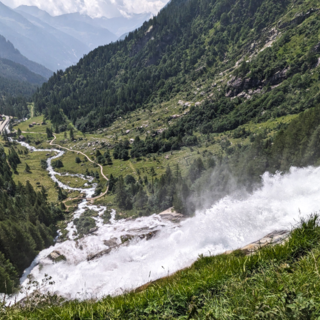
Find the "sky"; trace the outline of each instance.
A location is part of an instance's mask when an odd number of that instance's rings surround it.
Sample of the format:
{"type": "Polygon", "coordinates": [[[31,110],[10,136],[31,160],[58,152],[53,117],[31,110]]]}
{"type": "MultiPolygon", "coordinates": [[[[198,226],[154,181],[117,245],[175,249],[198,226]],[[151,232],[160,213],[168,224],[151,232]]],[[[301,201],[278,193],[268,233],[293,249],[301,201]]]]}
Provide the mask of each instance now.
{"type": "Polygon", "coordinates": [[[157,14],[166,4],[170,0],[0,0],[2,2],[6,5],[12,8],[22,5],[36,6],[41,9],[46,11],[52,15],[58,15],[68,13],[79,12],[83,14],[87,14],[92,17],[99,17],[103,16],[110,18],[120,16],[127,16],[131,14],[148,13],[157,14]]]}

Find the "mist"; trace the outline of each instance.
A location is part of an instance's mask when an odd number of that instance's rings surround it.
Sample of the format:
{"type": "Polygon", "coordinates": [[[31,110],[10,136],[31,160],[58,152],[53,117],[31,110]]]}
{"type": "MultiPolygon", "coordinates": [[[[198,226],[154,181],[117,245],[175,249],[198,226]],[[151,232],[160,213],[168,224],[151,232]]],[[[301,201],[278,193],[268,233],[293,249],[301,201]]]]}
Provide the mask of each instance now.
{"type": "MultiPolygon", "coordinates": [[[[201,255],[214,255],[246,245],[261,238],[274,230],[290,230],[298,224],[301,218],[306,218],[311,214],[317,212],[319,208],[320,192],[320,168],[310,167],[306,168],[291,168],[289,172],[283,175],[279,173],[274,175],[267,173],[263,174],[261,187],[250,193],[243,192],[239,195],[227,196],[214,203],[207,210],[198,210],[193,218],[182,221],[180,225],[163,220],[158,214],[133,220],[112,220],[112,224],[106,225],[100,225],[96,235],[89,235],[77,241],[70,240],[56,245],[41,252],[34,262],[35,267],[31,271],[32,278],[40,282],[48,273],[56,283],[52,286],[47,286],[44,290],[61,295],[68,299],[77,299],[100,298],[107,295],[117,295],[140,286],[148,282],[165,276],[190,265],[201,255]],[[144,240],[132,240],[128,246],[121,246],[110,253],[94,260],[88,261],[87,257],[106,248],[104,241],[130,234],[132,235],[159,230],[156,237],[148,241],[144,240]],[[55,263],[47,257],[53,250],[57,250],[66,257],[67,261],[55,263]]],[[[28,270],[22,280],[26,283],[26,276],[30,270],[28,270]]],[[[93,205],[92,210],[101,210],[93,205]]]]}

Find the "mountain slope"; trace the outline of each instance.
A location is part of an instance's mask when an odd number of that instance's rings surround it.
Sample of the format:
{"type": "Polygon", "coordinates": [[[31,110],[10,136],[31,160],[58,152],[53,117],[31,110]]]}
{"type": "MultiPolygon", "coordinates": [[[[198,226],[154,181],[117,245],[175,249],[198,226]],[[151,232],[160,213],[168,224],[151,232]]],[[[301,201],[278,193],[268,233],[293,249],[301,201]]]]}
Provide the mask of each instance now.
{"type": "Polygon", "coordinates": [[[45,78],[39,75],[32,72],[24,66],[7,59],[0,58],[0,96],[30,96],[35,92],[36,88],[43,84],[46,80],[45,78]]]}
{"type": "Polygon", "coordinates": [[[41,10],[36,7],[32,6],[26,6],[24,5],[14,9],[19,13],[25,16],[30,22],[37,23],[39,20],[48,25],[76,39],[85,45],[90,49],[86,53],[95,48],[99,46],[104,45],[116,40],[117,37],[108,30],[94,23],[92,18],[86,15],[82,15],[78,13],[68,14],[53,17],[46,12],[41,10]]]}
{"type": "Polygon", "coordinates": [[[76,39],[55,29],[50,26],[46,25],[41,22],[36,25],[31,22],[20,14],[0,3],[0,26],[1,34],[7,39],[25,56],[29,59],[43,65],[51,70],[63,69],[73,64],[75,64],[84,53],[88,52],[88,47],[76,39]]]}
{"type": "MultiPolygon", "coordinates": [[[[303,72],[309,72],[314,66],[319,54],[311,49],[318,41],[304,27],[304,19],[318,25],[316,10],[308,13],[308,9],[316,8],[316,1],[295,6],[291,0],[282,1],[266,0],[243,2],[239,0],[219,1],[204,0],[200,4],[198,0],[187,1],[177,0],[171,2],[154,18],[144,24],[138,31],[129,34],[126,40],[96,49],[65,73],[59,73],[45,84],[36,98],[38,111],[52,105],[63,109],[64,113],[83,131],[90,130],[109,125],[120,116],[141,106],[150,106],[161,102],[179,98],[191,99],[189,106],[206,99],[208,105],[201,116],[201,108],[196,108],[194,119],[200,120],[191,127],[206,132],[219,132],[225,129],[233,129],[262,113],[264,119],[271,117],[272,111],[257,109],[258,103],[254,100],[260,98],[260,93],[265,93],[261,99],[270,105],[265,107],[281,113],[278,104],[284,104],[285,99],[279,100],[274,104],[268,101],[271,96],[267,91],[287,78],[292,79],[293,75],[300,72],[300,68],[303,64],[303,72]],[[296,34],[301,32],[308,40],[308,45],[300,48],[300,61],[294,60],[294,54],[284,48],[288,45],[290,49],[301,35],[296,34]],[[255,98],[247,100],[246,92],[235,99],[243,90],[253,90],[255,98]],[[295,14],[300,14],[301,18],[285,26],[281,19],[294,19],[295,14]],[[234,115],[238,110],[242,110],[245,114],[234,115]],[[206,88],[206,92],[201,91],[199,86],[206,88]],[[296,27],[297,24],[302,28],[299,32],[296,27]],[[220,85],[211,86],[219,80],[220,85]],[[250,63],[245,63],[244,58],[250,63]],[[44,100],[48,101],[46,106],[44,100]]],[[[302,108],[293,103],[291,112],[296,112],[302,108]]],[[[52,114],[58,110],[51,106],[52,114]]],[[[300,105],[303,100],[294,98],[300,105]]]]}
{"type": "Polygon", "coordinates": [[[20,64],[26,67],[31,71],[42,76],[43,77],[47,79],[52,76],[53,72],[48,69],[32,61],[31,61],[22,55],[21,54],[18,50],[14,48],[13,44],[9,41],[7,41],[4,37],[0,35],[0,57],[3,58],[7,59],[20,64]]]}

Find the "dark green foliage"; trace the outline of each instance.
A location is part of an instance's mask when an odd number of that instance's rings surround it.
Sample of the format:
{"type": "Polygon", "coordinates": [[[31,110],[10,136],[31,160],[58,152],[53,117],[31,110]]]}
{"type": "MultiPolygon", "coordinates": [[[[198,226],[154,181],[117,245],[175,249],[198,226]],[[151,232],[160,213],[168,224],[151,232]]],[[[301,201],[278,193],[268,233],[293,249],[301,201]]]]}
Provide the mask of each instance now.
{"type": "Polygon", "coordinates": [[[258,1],[253,5],[248,1],[228,1],[227,5],[223,1],[199,0],[182,1],[173,0],[158,15],[147,22],[138,30],[129,34],[124,41],[113,43],[95,50],[83,58],[76,66],[69,68],[64,72],[60,70],[35,94],[36,110],[41,112],[46,109],[53,124],[61,124],[60,108],[75,125],[83,132],[109,125],[121,115],[125,114],[153,100],[164,101],[175,95],[186,84],[186,80],[195,79],[207,71],[207,66],[219,69],[226,58],[235,63],[238,56],[242,54],[243,47],[250,44],[260,34],[261,30],[275,22],[286,9],[290,0],[278,1],[272,0],[258,1]],[[212,29],[219,19],[222,25],[212,33],[212,29]]]}
{"type": "Polygon", "coordinates": [[[114,149],[113,154],[114,159],[119,159],[128,160],[129,158],[129,151],[128,153],[129,145],[129,141],[127,140],[123,141],[121,141],[116,145],[114,149]]]}
{"type": "Polygon", "coordinates": [[[43,187],[40,192],[36,192],[28,181],[24,187],[21,183],[16,185],[12,179],[12,172],[7,162],[11,158],[10,163],[15,163],[19,162],[19,158],[14,148],[10,148],[10,153],[7,159],[2,147],[0,145],[0,292],[12,293],[18,282],[18,277],[22,274],[23,270],[29,266],[39,251],[51,245],[52,245],[55,234],[55,223],[63,217],[61,210],[57,207],[51,206],[47,203],[47,194],[43,187]]]}
{"type": "Polygon", "coordinates": [[[52,167],[55,168],[59,168],[63,167],[63,164],[61,160],[57,160],[52,162],[52,167]]]}
{"type": "Polygon", "coordinates": [[[43,159],[42,160],[41,158],[40,163],[42,169],[47,169],[47,161],[43,159]]]}
{"type": "Polygon", "coordinates": [[[90,230],[96,226],[95,221],[94,219],[85,213],[81,215],[80,218],[74,219],[74,224],[76,225],[78,232],[80,236],[83,235],[88,234],[90,230]]]}
{"type": "Polygon", "coordinates": [[[77,164],[81,163],[81,160],[78,156],[77,158],[76,156],[75,161],[77,164]]]}
{"type": "Polygon", "coordinates": [[[116,184],[115,193],[115,200],[120,209],[125,209],[130,210],[132,207],[132,203],[131,198],[129,193],[126,189],[124,181],[123,176],[120,176],[116,184]]]}
{"type": "Polygon", "coordinates": [[[49,139],[53,138],[53,134],[52,129],[51,129],[47,127],[46,130],[48,140],[49,139]]]}

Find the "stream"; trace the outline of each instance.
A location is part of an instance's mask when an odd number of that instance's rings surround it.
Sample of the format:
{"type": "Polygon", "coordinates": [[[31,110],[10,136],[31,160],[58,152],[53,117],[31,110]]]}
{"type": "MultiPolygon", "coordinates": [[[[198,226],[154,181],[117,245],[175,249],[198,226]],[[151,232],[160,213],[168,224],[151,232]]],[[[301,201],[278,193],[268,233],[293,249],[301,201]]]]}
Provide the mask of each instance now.
{"type": "MultiPolygon", "coordinates": [[[[175,223],[158,214],[140,218],[116,220],[116,212],[112,211],[110,222],[104,223],[102,216],[108,208],[89,204],[86,198],[82,200],[68,225],[68,240],[60,242],[59,237],[53,246],[40,252],[31,265],[24,273],[21,279],[22,288],[28,282],[28,276],[40,283],[47,273],[55,283],[41,288],[43,293],[48,292],[57,294],[69,299],[99,299],[107,295],[118,295],[186,267],[193,263],[201,255],[214,255],[243,246],[259,239],[273,231],[293,228],[300,220],[319,210],[320,196],[320,168],[308,167],[306,168],[291,168],[290,173],[272,175],[264,173],[262,187],[249,194],[244,195],[240,198],[228,196],[215,203],[207,210],[197,211],[195,217],[175,223]],[[95,231],[81,238],[77,238],[77,231],[73,220],[89,209],[97,212],[95,231]],[[52,253],[65,258],[59,261],[52,259],[52,253]]],[[[95,185],[88,189],[72,188],[60,182],[57,178],[60,174],[54,171],[51,164],[53,160],[63,155],[64,152],[56,149],[39,150],[25,143],[19,143],[33,152],[53,152],[58,153],[47,160],[49,173],[53,181],[66,190],[81,191],[87,198],[91,198],[95,191],[95,185]]],[[[13,298],[18,301],[26,295],[21,293],[13,298]]],[[[82,179],[90,181],[90,177],[75,175],[82,179]]]]}

